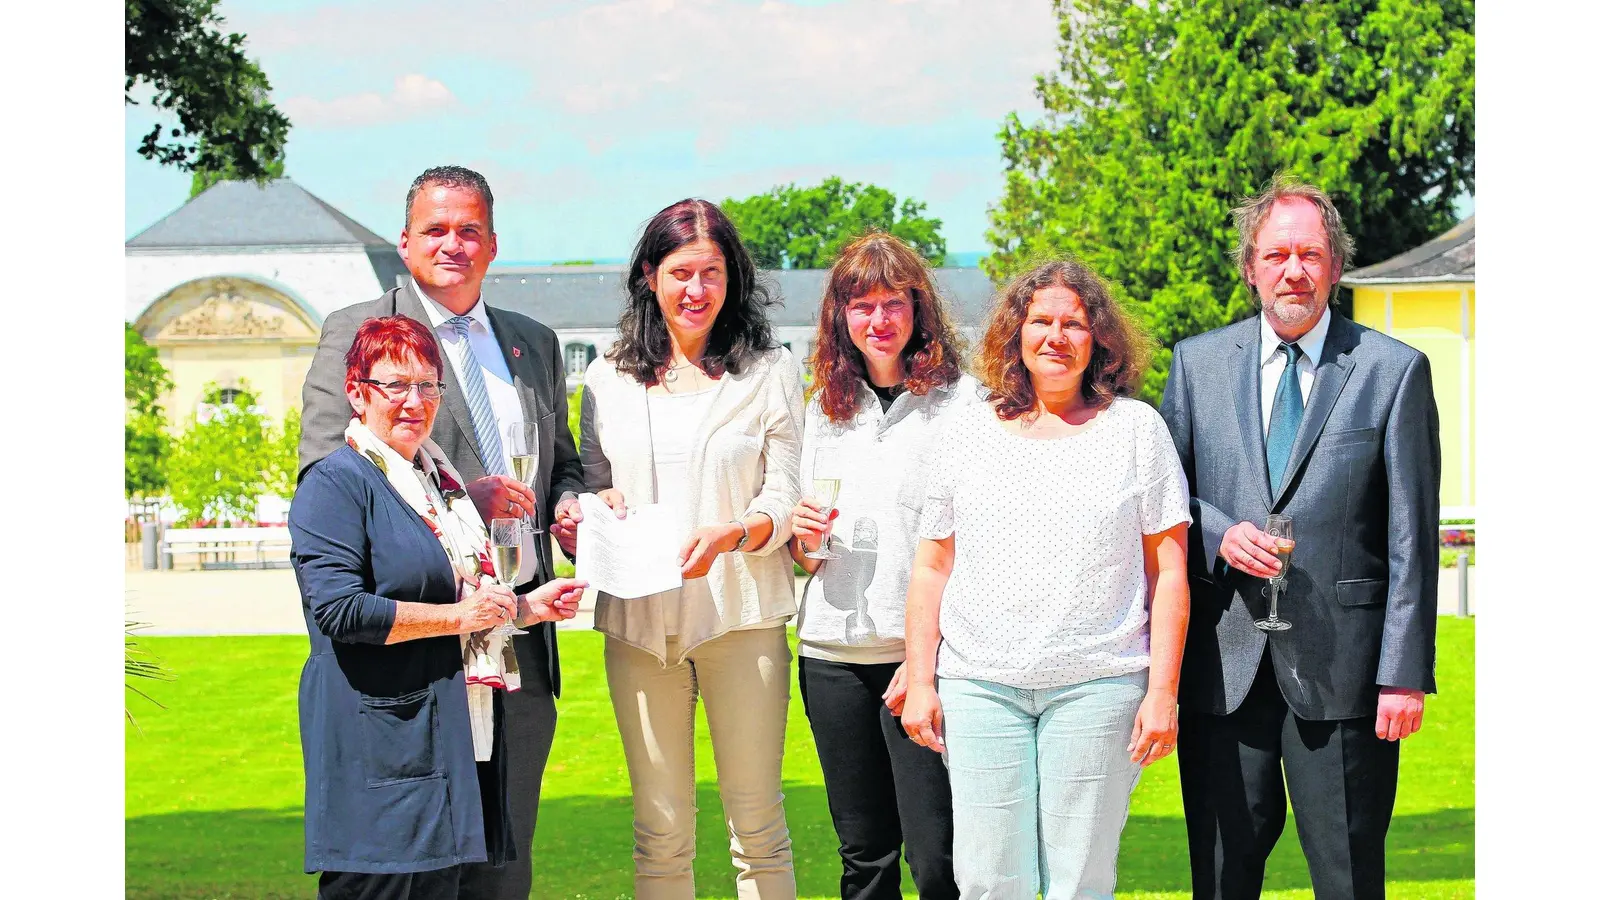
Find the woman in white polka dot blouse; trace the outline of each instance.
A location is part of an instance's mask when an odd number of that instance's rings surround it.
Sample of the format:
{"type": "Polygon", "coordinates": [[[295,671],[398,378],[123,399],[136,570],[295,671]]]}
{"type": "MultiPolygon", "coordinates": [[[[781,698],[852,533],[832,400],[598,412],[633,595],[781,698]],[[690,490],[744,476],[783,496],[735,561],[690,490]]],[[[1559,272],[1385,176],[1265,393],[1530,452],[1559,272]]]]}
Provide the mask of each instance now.
{"type": "Polygon", "coordinates": [[[1175,743],[1177,686],[1189,606],[1185,564],[1190,498],[1170,435],[1156,410],[1132,397],[1148,355],[1147,342],[1119,308],[1098,276],[1078,262],[1047,263],[1013,280],[998,299],[981,346],[977,372],[992,396],[957,412],[943,430],[928,480],[906,608],[907,691],[902,722],[912,740],[947,754],[953,802],[955,876],[963,896],[995,898],[1110,898],[1114,889],[1120,835],[1140,769],[1170,753],[1175,743]]]}

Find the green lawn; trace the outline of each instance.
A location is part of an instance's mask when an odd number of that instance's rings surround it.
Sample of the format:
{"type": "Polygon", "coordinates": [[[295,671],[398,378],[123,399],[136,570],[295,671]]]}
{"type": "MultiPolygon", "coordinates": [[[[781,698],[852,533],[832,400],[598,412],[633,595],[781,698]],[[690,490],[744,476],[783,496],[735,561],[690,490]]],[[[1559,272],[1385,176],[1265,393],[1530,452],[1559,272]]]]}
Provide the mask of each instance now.
{"type": "MultiPolygon", "coordinates": [[[[141,730],[129,726],[126,737],[126,882],[131,898],[272,898],[313,896],[314,880],[302,873],[302,787],[296,713],[296,687],[307,641],[296,637],[148,638],[142,641],[179,676],[150,690],[167,708],[129,699],[141,730]]],[[[565,695],[560,704],[560,725],[546,778],[535,850],[534,896],[542,898],[611,898],[631,895],[631,816],[626,774],[603,683],[600,635],[590,632],[561,632],[565,695]]],[[[1425,729],[1405,744],[1398,806],[1388,842],[1391,898],[1454,898],[1474,895],[1474,626],[1469,620],[1439,620],[1439,698],[1430,698],[1425,729]]],[[[1187,898],[1188,873],[1175,761],[1167,759],[1149,769],[1137,790],[1120,860],[1122,896],[1187,898]]],[[[837,897],[838,865],[823,787],[796,689],[791,714],[785,769],[786,803],[802,897],[837,897]]],[[[733,876],[702,716],[699,741],[700,825],[696,873],[700,897],[733,897],[733,876]]],[[[1309,878],[1291,823],[1268,866],[1268,897],[1311,899],[1309,878]]]]}

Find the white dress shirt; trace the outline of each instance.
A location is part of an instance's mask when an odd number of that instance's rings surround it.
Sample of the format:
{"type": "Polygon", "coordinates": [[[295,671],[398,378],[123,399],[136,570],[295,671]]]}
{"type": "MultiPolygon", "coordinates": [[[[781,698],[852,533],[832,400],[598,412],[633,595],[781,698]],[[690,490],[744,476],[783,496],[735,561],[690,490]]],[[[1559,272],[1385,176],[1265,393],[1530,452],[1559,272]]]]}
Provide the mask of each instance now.
{"type": "MultiPolygon", "coordinates": [[[[1263,438],[1267,433],[1279,382],[1287,362],[1287,355],[1280,345],[1285,342],[1276,333],[1263,313],[1260,317],[1262,333],[1261,358],[1261,395],[1263,438]]],[[[1309,332],[1296,342],[1303,353],[1297,364],[1302,401],[1307,403],[1330,324],[1332,312],[1330,307],[1324,309],[1322,316],[1309,332]]]]}
{"type": "MultiPolygon", "coordinates": [[[[480,295],[474,305],[465,315],[471,319],[467,337],[481,372],[500,435],[502,454],[499,470],[508,474],[512,472],[508,443],[503,429],[511,422],[525,420],[524,410],[480,295]]],[[[464,392],[464,381],[459,375],[464,363],[463,343],[454,328],[445,322],[457,315],[432,299],[413,278],[412,289],[419,297],[449,367],[456,373],[454,377],[444,377],[450,391],[464,392]]],[[[522,563],[517,578],[519,583],[533,577],[537,570],[536,541],[533,535],[524,533],[522,563]]]]}

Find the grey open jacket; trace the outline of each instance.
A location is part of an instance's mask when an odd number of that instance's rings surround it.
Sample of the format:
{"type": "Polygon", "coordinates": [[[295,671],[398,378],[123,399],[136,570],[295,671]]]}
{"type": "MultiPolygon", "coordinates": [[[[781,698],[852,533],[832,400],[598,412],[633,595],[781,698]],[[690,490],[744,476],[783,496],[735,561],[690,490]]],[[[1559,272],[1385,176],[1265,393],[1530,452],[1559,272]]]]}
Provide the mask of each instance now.
{"type": "Polygon", "coordinates": [[[1188,708],[1221,715],[1239,709],[1248,694],[1269,643],[1276,680],[1290,709],[1301,719],[1324,721],[1374,715],[1381,686],[1434,692],[1441,439],[1428,358],[1413,348],[1334,312],[1301,423],[1277,492],[1268,479],[1261,401],[1261,325],[1259,316],[1181,341],[1175,346],[1161,410],[1190,483],[1192,522],[1188,552],[1191,610],[1178,699],[1188,708]],[[1282,613],[1294,628],[1269,635],[1253,626],[1265,614],[1264,581],[1234,570],[1217,556],[1224,534],[1237,521],[1263,522],[1269,513],[1288,513],[1294,520],[1297,544],[1286,580],[1282,613]]]}

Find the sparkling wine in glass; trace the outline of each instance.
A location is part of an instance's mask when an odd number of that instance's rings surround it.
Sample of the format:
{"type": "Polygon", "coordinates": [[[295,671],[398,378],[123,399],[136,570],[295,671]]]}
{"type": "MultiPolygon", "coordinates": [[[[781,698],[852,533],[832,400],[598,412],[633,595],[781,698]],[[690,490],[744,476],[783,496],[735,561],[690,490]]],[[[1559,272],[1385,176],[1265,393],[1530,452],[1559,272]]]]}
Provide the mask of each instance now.
{"type": "MultiPolygon", "coordinates": [[[[818,448],[813,458],[811,499],[824,507],[823,514],[826,519],[832,512],[838,497],[841,471],[837,448],[818,448]]],[[[821,560],[838,559],[838,555],[830,547],[832,532],[831,524],[825,532],[818,548],[804,553],[807,558],[821,560]]]]}
{"type": "Polygon", "coordinates": [[[1257,628],[1268,632],[1289,630],[1292,626],[1290,622],[1278,617],[1277,608],[1279,595],[1285,590],[1290,561],[1295,545],[1292,517],[1274,513],[1267,517],[1265,532],[1276,540],[1277,547],[1276,554],[1282,567],[1277,575],[1269,579],[1266,591],[1269,597],[1269,616],[1254,622],[1257,628]]]}
{"type": "MultiPolygon", "coordinates": [[[[522,556],[522,522],[515,518],[494,518],[490,524],[490,540],[497,580],[508,588],[514,587],[522,556]]],[[[507,636],[528,633],[509,622],[496,626],[495,633],[507,636]]]]}
{"type": "MultiPolygon", "coordinates": [[[[531,421],[513,420],[505,426],[506,448],[510,457],[513,478],[527,486],[530,491],[536,491],[534,480],[539,469],[539,439],[537,423],[531,421]]],[[[542,532],[535,517],[524,515],[524,528],[532,534],[542,532]]]]}

